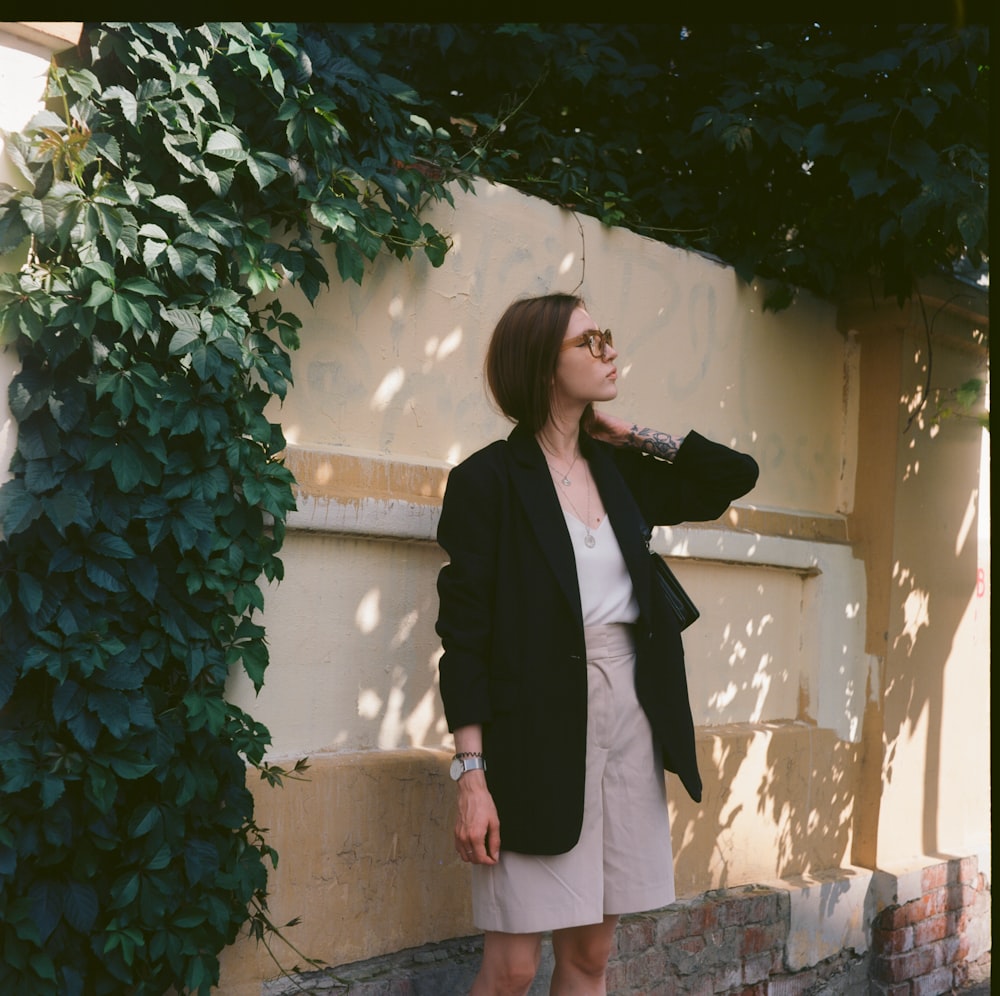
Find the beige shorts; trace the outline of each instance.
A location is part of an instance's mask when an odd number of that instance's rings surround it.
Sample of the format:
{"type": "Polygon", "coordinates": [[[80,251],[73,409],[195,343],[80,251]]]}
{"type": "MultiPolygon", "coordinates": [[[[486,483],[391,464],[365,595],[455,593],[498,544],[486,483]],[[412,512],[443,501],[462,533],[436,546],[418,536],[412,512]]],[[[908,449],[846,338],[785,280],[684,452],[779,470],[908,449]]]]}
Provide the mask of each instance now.
{"type": "Polygon", "coordinates": [[[483,931],[532,933],[601,922],[604,916],[656,909],[675,901],[670,831],[662,762],[654,750],[651,728],[637,700],[634,679],[635,657],[631,626],[622,625],[586,627],[588,687],[588,736],[584,818],[580,840],[570,852],[553,856],[537,856],[503,851],[501,822],[501,856],[497,866],[472,865],[472,891],[474,924],[483,931]]]}

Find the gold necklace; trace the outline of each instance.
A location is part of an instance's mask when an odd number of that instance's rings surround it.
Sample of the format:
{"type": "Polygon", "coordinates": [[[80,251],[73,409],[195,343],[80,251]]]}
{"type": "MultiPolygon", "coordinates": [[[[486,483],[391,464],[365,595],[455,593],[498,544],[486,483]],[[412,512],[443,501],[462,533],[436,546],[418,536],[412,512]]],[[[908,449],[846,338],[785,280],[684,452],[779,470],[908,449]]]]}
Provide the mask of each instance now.
{"type": "MultiPolygon", "coordinates": [[[[580,456],[579,448],[571,463],[564,473],[559,477],[558,472],[548,460],[546,461],[550,469],[557,477],[564,487],[568,487],[573,483],[569,477],[580,456]]],[[[549,455],[554,456],[551,450],[542,442],[542,447],[549,455]]]]}
{"type": "Polygon", "coordinates": [[[565,498],[578,519],[582,519],[585,529],[584,545],[592,549],[596,544],[596,539],[592,533],[589,525],[590,511],[590,498],[589,479],[585,479],[586,497],[587,497],[586,508],[586,519],[582,518],[575,505],[570,498],[568,492],[563,493],[565,498]]]}

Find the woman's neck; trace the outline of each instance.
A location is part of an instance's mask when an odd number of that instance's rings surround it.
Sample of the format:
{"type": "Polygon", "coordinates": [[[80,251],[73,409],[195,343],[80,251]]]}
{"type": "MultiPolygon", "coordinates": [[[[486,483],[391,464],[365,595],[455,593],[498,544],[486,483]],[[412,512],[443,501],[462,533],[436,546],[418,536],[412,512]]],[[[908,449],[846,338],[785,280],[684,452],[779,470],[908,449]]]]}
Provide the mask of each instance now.
{"type": "Polygon", "coordinates": [[[550,417],[536,435],[537,440],[544,451],[555,459],[568,463],[578,458],[580,453],[579,438],[580,428],[579,421],[570,423],[550,417]]]}

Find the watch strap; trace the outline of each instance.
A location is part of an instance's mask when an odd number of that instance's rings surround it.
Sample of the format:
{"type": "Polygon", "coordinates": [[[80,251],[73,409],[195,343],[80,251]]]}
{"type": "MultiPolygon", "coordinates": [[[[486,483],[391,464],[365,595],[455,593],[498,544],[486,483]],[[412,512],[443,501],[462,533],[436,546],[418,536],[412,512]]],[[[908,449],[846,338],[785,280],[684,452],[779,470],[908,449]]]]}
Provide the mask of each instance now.
{"type": "Polygon", "coordinates": [[[459,753],[453,758],[450,771],[453,779],[457,782],[466,772],[474,770],[486,770],[486,763],[482,753],[459,753]]]}

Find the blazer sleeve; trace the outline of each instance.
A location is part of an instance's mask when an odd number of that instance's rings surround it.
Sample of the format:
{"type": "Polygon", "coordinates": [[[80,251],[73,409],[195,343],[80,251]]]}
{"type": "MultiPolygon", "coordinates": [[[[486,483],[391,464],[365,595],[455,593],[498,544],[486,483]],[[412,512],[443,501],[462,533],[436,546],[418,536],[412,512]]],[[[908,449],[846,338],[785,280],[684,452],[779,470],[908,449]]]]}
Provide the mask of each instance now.
{"type": "Polygon", "coordinates": [[[489,683],[489,661],[493,630],[497,566],[498,508],[498,489],[494,474],[485,473],[486,468],[465,462],[451,470],[444,497],[436,538],[450,559],[440,570],[437,583],[439,609],[436,630],[442,641],[443,653],[439,663],[440,691],[450,731],[465,725],[487,723],[491,718],[489,683]]]}
{"type": "Polygon", "coordinates": [[[672,463],[631,449],[619,448],[614,450],[615,459],[649,525],[669,525],[689,521],[707,521],[720,517],[732,501],[751,491],[757,481],[759,469],[754,458],[708,439],[693,430],[686,435],[672,463]]]}

